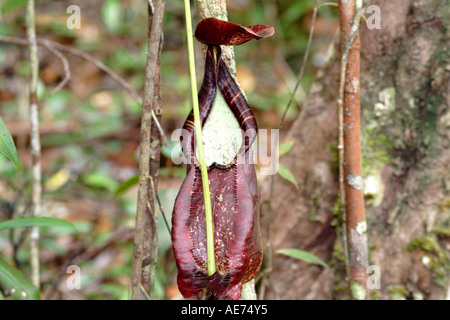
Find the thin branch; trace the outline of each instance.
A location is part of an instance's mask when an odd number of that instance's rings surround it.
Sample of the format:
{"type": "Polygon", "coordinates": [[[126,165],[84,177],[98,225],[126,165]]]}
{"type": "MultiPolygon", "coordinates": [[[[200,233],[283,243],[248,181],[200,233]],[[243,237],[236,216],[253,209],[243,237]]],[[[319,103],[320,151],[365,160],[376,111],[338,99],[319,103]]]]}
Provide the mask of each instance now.
{"type": "Polygon", "coordinates": [[[155,197],[158,203],[158,206],[161,213],[163,217],[164,222],[169,233],[169,236],[171,233],[171,229],[168,222],[166,215],[160,200],[159,196],[157,192],[155,192],[155,197]]]}
{"type": "MultiPolygon", "coordinates": [[[[155,194],[157,193],[158,175],[160,165],[161,143],[162,138],[158,128],[154,125],[155,122],[152,118],[150,133],[150,157],[149,178],[150,182],[148,191],[147,212],[145,219],[145,233],[144,237],[147,242],[143,253],[144,259],[142,267],[142,276],[141,281],[142,287],[150,294],[153,290],[153,296],[156,300],[156,272],[157,254],[158,236],[157,215],[155,209],[155,194]]],[[[161,71],[160,64],[164,38],[162,29],[157,58],[154,79],[154,87],[152,111],[157,115],[158,123],[161,118],[162,113],[161,92],[161,71]]],[[[148,19],[149,33],[153,24],[154,8],[149,1],[148,12],[148,19]]]]}
{"type": "Polygon", "coordinates": [[[142,286],[144,285],[140,284],[140,288],[141,292],[145,299],[146,300],[152,300],[150,296],[146,291],[146,289],[142,286]]]}
{"type": "Polygon", "coordinates": [[[140,299],[141,295],[141,285],[145,246],[147,240],[145,236],[146,216],[148,213],[147,204],[149,195],[148,191],[150,188],[150,148],[151,126],[152,120],[155,83],[157,60],[157,56],[159,52],[161,38],[163,15],[164,17],[165,0],[155,1],[155,9],[149,33],[148,46],[147,61],[145,73],[146,78],[144,92],[144,96],[142,114],[139,156],[139,165],[140,173],[139,177],[138,196],[134,245],[135,245],[133,264],[132,283],[132,300],[140,299]]]}
{"type": "Polygon", "coordinates": [[[367,225],[365,215],[365,210],[363,188],[360,133],[360,54],[359,27],[361,16],[362,0],[348,1],[341,0],[339,6],[342,51],[338,105],[339,137],[339,180],[340,204],[343,211],[344,231],[344,246],[346,254],[346,262],[351,298],[361,300],[370,298],[367,286],[368,249],[367,244],[367,225]]]}
{"type": "MultiPolygon", "coordinates": [[[[284,84],[286,88],[295,87],[297,80],[294,73],[280,52],[276,51],[273,62],[276,69],[284,84]]],[[[299,86],[299,90],[296,91],[298,92],[294,95],[295,103],[300,106],[304,100],[306,96],[305,92],[301,86],[299,86]]],[[[294,91],[289,92],[292,94],[294,91]]]]}
{"type": "MultiPolygon", "coordinates": [[[[37,92],[39,65],[35,26],[34,0],[28,0],[27,5],[27,15],[26,19],[28,44],[29,50],[29,56],[31,68],[31,76],[29,88],[30,102],[31,141],[32,167],[32,212],[34,217],[40,217],[41,195],[42,188],[41,185],[41,162],[40,164],[41,149],[39,131],[39,122],[38,105],[37,92]]],[[[33,227],[31,233],[31,239],[30,243],[31,249],[31,258],[32,280],[33,284],[40,288],[39,257],[39,240],[40,236],[38,227],[33,227]]]]}
{"type": "MultiPolygon", "coordinates": [[[[349,267],[349,257],[347,233],[347,216],[345,208],[346,204],[344,169],[344,99],[344,95],[348,58],[349,53],[358,29],[354,30],[353,26],[347,38],[341,37],[341,46],[342,52],[341,59],[340,76],[338,106],[338,121],[339,125],[338,146],[337,145],[339,156],[339,184],[340,206],[341,214],[343,222],[343,241],[347,272],[347,278],[350,274],[349,267]]],[[[341,24],[347,30],[346,24],[349,23],[346,21],[341,24]]],[[[342,30],[341,34],[345,35],[342,30]]]]}
{"type": "MultiPolygon", "coordinates": [[[[157,216],[154,212],[152,208],[151,209],[150,201],[147,202],[147,207],[149,212],[149,216],[151,216],[152,220],[151,222],[152,226],[152,239],[151,244],[152,242],[151,251],[151,256],[152,262],[149,266],[153,265],[153,269],[150,273],[152,274],[151,280],[148,285],[151,285],[153,293],[153,300],[156,300],[156,270],[158,251],[158,233],[157,216]]],[[[149,291],[147,288],[145,292],[149,291]]]]}
{"type": "MultiPolygon", "coordinates": [[[[155,202],[156,202],[159,177],[160,162],[161,154],[162,138],[156,126],[155,127],[156,122],[152,120],[150,135],[151,133],[150,142],[150,184],[148,192],[149,201],[147,202],[148,208],[148,213],[146,222],[148,226],[147,229],[151,234],[148,235],[149,241],[148,248],[151,262],[147,267],[143,268],[143,274],[147,275],[152,277],[143,285],[147,292],[153,291],[153,299],[156,300],[156,269],[158,258],[158,217],[155,208],[155,202]],[[152,270],[149,269],[153,266],[152,270]]],[[[158,120],[160,120],[162,115],[161,86],[161,57],[164,39],[163,32],[161,30],[161,35],[155,72],[154,87],[154,93],[152,110],[157,116],[158,120]]],[[[149,6],[149,18],[153,19],[153,11],[152,6],[149,6]]],[[[165,223],[167,223],[164,211],[160,210],[163,215],[165,223]]]]}
{"type": "Polygon", "coordinates": [[[45,43],[44,46],[51,52],[56,56],[59,58],[63,65],[64,69],[64,77],[63,79],[51,92],[52,95],[59,91],[62,88],[71,80],[71,76],[70,67],[69,63],[66,57],[58,50],[52,46],[48,43],[45,43]]]}

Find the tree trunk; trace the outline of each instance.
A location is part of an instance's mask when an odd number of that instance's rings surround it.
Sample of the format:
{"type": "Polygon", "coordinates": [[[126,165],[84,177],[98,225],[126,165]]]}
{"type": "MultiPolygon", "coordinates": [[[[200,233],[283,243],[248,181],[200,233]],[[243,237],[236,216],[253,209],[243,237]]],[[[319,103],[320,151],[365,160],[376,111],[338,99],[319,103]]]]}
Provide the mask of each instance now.
{"type": "MultiPolygon", "coordinates": [[[[449,93],[450,89],[448,42],[448,29],[450,15],[443,0],[410,0],[400,1],[378,0],[370,3],[381,8],[381,29],[368,29],[363,21],[361,27],[361,138],[370,264],[379,266],[381,274],[381,289],[372,291],[371,298],[414,298],[437,299],[445,298],[449,289],[449,252],[450,130],[449,93]]],[[[348,299],[343,248],[338,236],[342,231],[337,194],[337,140],[338,136],[337,107],[339,76],[339,54],[335,54],[321,72],[311,90],[309,101],[294,123],[286,139],[295,141],[294,147],[280,162],[291,170],[299,183],[299,190],[280,177],[276,177],[274,188],[277,192],[272,200],[273,213],[271,219],[271,236],[273,249],[298,248],[312,252],[329,263],[330,268],[324,268],[282,256],[275,255],[272,277],[274,286],[268,289],[267,298],[274,298],[274,288],[281,299],[348,299]]],[[[263,201],[268,199],[269,185],[268,181],[263,186],[263,201]]],[[[266,206],[262,206],[263,224],[265,219],[266,206]]]]}

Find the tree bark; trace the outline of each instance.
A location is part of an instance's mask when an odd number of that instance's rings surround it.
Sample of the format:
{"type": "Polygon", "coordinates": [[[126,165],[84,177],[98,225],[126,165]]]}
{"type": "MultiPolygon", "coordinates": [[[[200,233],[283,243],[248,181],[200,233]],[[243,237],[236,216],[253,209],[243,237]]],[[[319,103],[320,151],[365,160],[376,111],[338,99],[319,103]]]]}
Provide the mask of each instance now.
{"type": "MultiPolygon", "coordinates": [[[[370,3],[381,8],[381,29],[368,29],[363,20],[361,27],[361,135],[365,202],[369,245],[369,264],[379,266],[381,274],[381,289],[371,291],[371,297],[384,299],[407,298],[442,299],[446,296],[449,286],[449,206],[450,120],[449,95],[450,89],[448,43],[449,39],[447,26],[450,17],[444,0],[410,0],[400,1],[378,0],[370,3]]],[[[335,55],[322,70],[312,88],[308,102],[290,129],[287,140],[296,140],[293,149],[280,161],[290,169],[299,183],[298,190],[282,178],[276,177],[274,189],[278,191],[272,201],[272,207],[278,209],[271,215],[273,250],[294,247],[310,251],[329,263],[330,268],[324,268],[281,256],[274,256],[273,282],[280,299],[348,299],[349,293],[345,276],[345,262],[342,245],[336,234],[342,232],[337,199],[338,182],[337,167],[337,105],[339,74],[339,55],[335,55]]],[[[269,196],[269,182],[263,184],[263,200],[269,196]]],[[[269,286],[267,299],[274,298],[269,286]]]]}

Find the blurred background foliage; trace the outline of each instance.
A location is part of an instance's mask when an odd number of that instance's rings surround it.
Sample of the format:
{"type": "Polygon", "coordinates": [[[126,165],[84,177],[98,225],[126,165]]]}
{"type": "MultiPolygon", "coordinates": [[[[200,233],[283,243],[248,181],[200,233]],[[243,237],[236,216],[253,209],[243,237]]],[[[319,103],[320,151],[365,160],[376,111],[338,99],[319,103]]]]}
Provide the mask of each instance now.
{"type": "MultiPolygon", "coordinates": [[[[39,47],[40,75],[38,94],[40,103],[40,125],[42,144],[43,195],[43,215],[67,220],[75,225],[79,231],[70,233],[56,228],[42,229],[41,238],[42,297],[49,299],[128,299],[133,250],[133,232],[137,193],[136,180],[141,108],[137,101],[99,69],[83,60],[68,54],[72,79],[63,89],[52,95],[51,91],[64,77],[64,69],[61,61],[43,47],[39,47]],[[82,290],[68,290],[65,284],[67,266],[77,264],[82,270],[82,290]]],[[[238,78],[254,111],[260,128],[276,128],[293,89],[306,46],[312,15],[313,1],[253,0],[228,0],[229,20],[243,25],[266,24],[274,26],[277,33],[272,38],[235,48],[238,78]]],[[[36,21],[38,37],[49,39],[84,51],[101,61],[120,75],[141,94],[143,89],[146,58],[147,13],[146,0],[62,1],[36,0],[36,21]],[[78,5],[81,10],[81,30],[71,30],[66,27],[68,5],[78,5]]],[[[23,47],[0,42],[0,113],[15,141],[21,163],[19,172],[4,156],[0,157],[0,221],[30,215],[31,184],[27,86],[29,75],[28,51],[23,47]]],[[[184,11],[182,1],[167,1],[164,23],[164,47],[161,61],[163,98],[163,128],[167,136],[182,125],[191,108],[188,67],[184,28],[184,11]]],[[[321,7],[316,24],[310,59],[300,86],[307,93],[338,32],[336,7],[321,7]]],[[[170,236],[159,215],[159,245],[156,284],[157,297],[161,299],[177,298],[176,269],[172,255],[170,236]]],[[[169,143],[163,150],[158,193],[169,222],[174,200],[186,170],[172,163],[169,156],[177,143],[169,143]]],[[[0,233],[0,254],[29,276],[29,247],[25,229],[0,233]]],[[[2,0],[0,4],[0,35],[25,38],[25,0],[2,0]]],[[[288,115],[284,128],[288,128],[302,106],[300,91],[288,115]]],[[[203,67],[200,46],[197,42],[198,81],[202,81],[203,67]]],[[[281,142],[287,129],[280,133],[281,142]]]]}

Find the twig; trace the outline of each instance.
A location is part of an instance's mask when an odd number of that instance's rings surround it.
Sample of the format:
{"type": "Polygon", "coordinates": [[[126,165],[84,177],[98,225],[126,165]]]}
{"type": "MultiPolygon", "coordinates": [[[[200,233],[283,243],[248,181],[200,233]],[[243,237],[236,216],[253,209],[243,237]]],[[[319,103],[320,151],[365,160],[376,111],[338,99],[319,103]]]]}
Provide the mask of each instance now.
{"type": "MultiPolygon", "coordinates": [[[[37,95],[38,73],[39,67],[35,27],[34,0],[28,0],[27,5],[27,16],[26,20],[30,62],[31,68],[31,76],[29,88],[30,100],[31,143],[32,165],[32,212],[34,217],[40,217],[41,195],[41,170],[40,163],[41,149],[39,131],[38,102],[37,95]]],[[[39,227],[33,227],[31,233],[31,239],[30,243],[31,249],[31,257],[32,283],[40,288],[39,259],[39,227]]]]}
{"type": "MultiPolygon", "coordinates": [[[[160,167],[161,149],[162,144],[161,139],[163,138],[155,124],[157,123],[152,120],[150,135],[150,186],[148,194],[149,199],[148,203],[149,209],[148,220],[151,233],[151,238],[152,246],[149,246],[151,259],[152,260],[153,270],[149,272],[152,275],[148,285],[147,291],[150,292],[150,287],[152,288],[153,294],[153,299],[156,300],[156,269],[158,258],[158,218],[155,209],[155,204],[157,197],[157,193],[159,177],[158,175],[160,167]]],[[[161,57],[164,39],[163,32],[161,29],[161,37],[159,47],[155,72],[154,90],[154,94],[152,110],[157,116],[158,124],[162,114],[161,89],[161,57]]],[[[167,223],[164,212],[158,200],[159,206],[165,222],[167,223]]],[[[149,7],[150,12],[149,17],[153,17],[153,10],[151,4],[149,7]]],[[[152,267],[150,263],[149,268],[152,267]]]]}
{"type": "Polygon", "coordinates": [[[368,251],[367,246],[367,226],[365,216],[363,188],[360,137],[360,45],[358,36],[362,4],[362,0],[346,1],[341,0],[339,5],[342,51],[338,106],[339,136],[338,148],[339,152],[339,182],[340,202],[343,219],[344,228],[343,232],[344,248],[346,255],[346,265],[349,284],[352,299],[365,299],[369,297],[367,286],[368,251]]]}
{"type": "MultiPolygon", "coordinates": [[[[147,244],[144,248],[143,254],[144,258],[142,269],[142,275],[141,279],[143,288],[149,293],[153,290],[153,295],[156,300],[156,275],[155,271],[157,260],[157,248],[158,238],[157,217],[155,209],[155,196],[157,188],[158,179],[158,175],[160,164],[161,135],[155,125],[155,121],[152,118],[150,133],[150,160],[149,177],[150,183],[148,192],[147,211],[145,222],[145,233],[144,238],[147,239],[147,244]],[[153,264],[153,273],[152,271],[153,264]]],[[[161,35],[158,52],[154,80],[154,87],[152,111],[157,115],[159,121],[162,113],[161,92],[161,84],[160,63],[163,44],[163,32],[161,29],[161,35]]],[[[154,8],[151,3],[148,7],[148,17],[149,33],[153,24],[154,8]]]]}
{"type": "Polygon", "coordinates": [[[162,26],[165,4],[165,0],[160,0],[155,2],[155,9],[149,34],[148,45],[147,61],[145,73],[146,77],[144,91],[144,95],[141,126],[139,167],[140,171],[139,179],[135,237],[134,243],[135,247],[133,263],[132,284],[132,299],[135,300],[141,297],[140,289],[141,283],[144,248],[146,240],[145,235],[145,227],[146,215],[148,211],[147,207],[150,171],[150,144],[152,112],[152,108],[154,96],[155,78],[156,73],[157,55],[159,51],[161,38],[162,26]]]}
{"type": "Polygon", "coordinates": [[[148,293],[147,293],[145,288],[144,288],[142,284],[140,284],[140,288],[141,292],[145,299],[146,300],[152,300],[148,293]]]}
{"type": "MultiPolygon", "coordinates": [[[[273,62],[277,71],[283,82],[286,87],[291,87],[292,84],[294,88],[297,80],[292,70],[281,54],[281,53],[277,51],[274,58],[273,62]]],[[[303,102],[306,96],[305,92],[300,85],[298,91],[294,96],[296,104],[299,105],[303,102]]],[[[292,94],[294,91],[289,92],[292,94]]]]}
{"type": "MultiPolygon", "coordinates": [[[[147,251],[145,255],[147,257],[145,263],[143,263],[142,272],[142,281],[141,285],[144,290],[148,293],[153,291],[153,296],[156,301],[156,272],[157,254],[158,238],[157,217],[152,208],[149,201],[147,201],[147,208],[148,212],[147,216],[150,221],[146,222],[147,224],[146,229],[150,230],[149,235],[147,233],[148,240],[150,240],[147,245],[147,251]],[[153,269],[151,268],[153,265],[153,269]]],[[[151,199],[151,197],[148,198],[151,199]]]]}
{"type": "Polygon", "coordinates": [[[157,192],[155,192],[155,197],[157,200],[159,209],[163,217],[164,222],[169,233],[170,235],[171,233],[171,229],[168,222],[166,215],[160,200],[159,196],[157,192]]]}
{"type": "MultiPolygon", "coordinates": [[[[152,262],[154,258],[153,254],[154,250],[155,236],[157,237],[153,191],[153,176],[157,174],[157,171],[152,173],[152,169],[155,165],[154,152],[153,143],[161,144],[156,136],[158,135],[154,125],[154,121],[151,120],[149,132],[150,136],[149,140],[149,173],[148,178],[150,182],[148,186],[148,191],[147,210],[145,215],[144,228],[142,237],[145,242],[142,252],[142,258],[141,287],[146,293],[150,295],[152,290],[152,262]]],[[[151,108],[153,113],[157,103],[160,102],[159,91],[161,85],[157,82],[160,80],[159,73],[159,66],[161,50],[161,38],[160,40],[158,54],[154,75],[154,81],[153,104],[151,108]]],[[[148,40],[151,36],[151,29],[153,24],[154,8],[150,1],[147,8],[148,12],[148,40]]]]}
{"type": "Polygon", "coordinates": [[[157,215],[153,213],[153,222],[154,226],[153,239],[152,257],[153,263],[152,282],[153,294],[153,300],[156,300],[156,268],[158,260],[158,232],[157,215]]]}
{"type": "Polygon", "coordinates": [[[47,42],[43,44],[47,49],[60,59],[63,65],[64,69],[64,73],[65,75],[63,79],[51,92],[52,96],[54,94],[67,84],[71,79],[70,67],[69,63],[67,59],[60,51],[53,47],[50,43],[47,42]]]}

